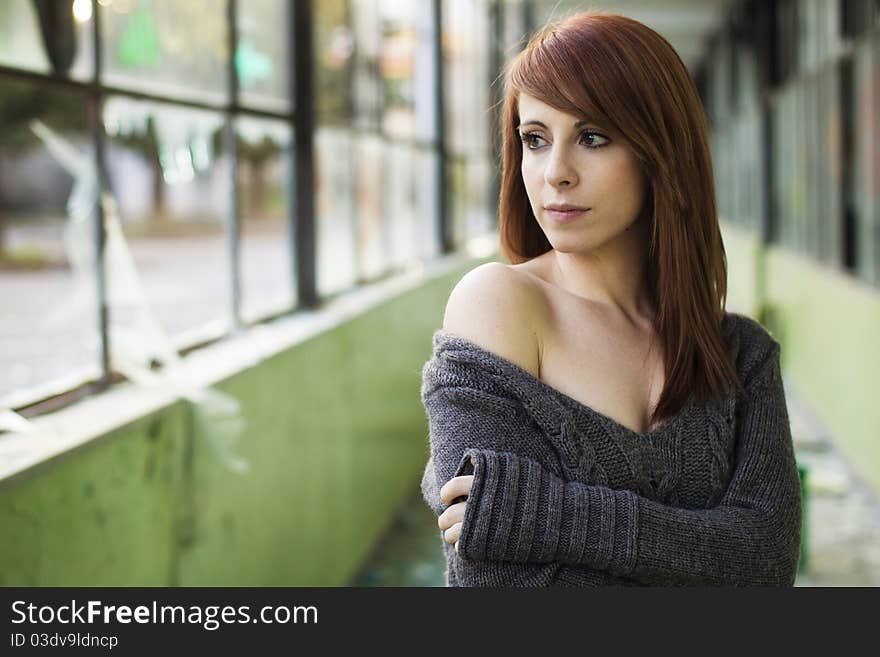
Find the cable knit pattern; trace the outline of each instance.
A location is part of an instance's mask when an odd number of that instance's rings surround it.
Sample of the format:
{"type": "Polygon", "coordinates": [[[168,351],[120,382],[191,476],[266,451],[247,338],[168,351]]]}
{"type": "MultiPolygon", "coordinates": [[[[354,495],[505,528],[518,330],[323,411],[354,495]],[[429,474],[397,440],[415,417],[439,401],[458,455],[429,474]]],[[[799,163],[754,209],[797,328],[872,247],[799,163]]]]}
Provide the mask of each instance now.
{"type": "Polygon", "coordinates": [[[437,516],[446,510],[438,495],[441,485],[458,474],[474,475],[457,552],[443,540],[449,586],[793,585],[799,557],[802,506],[780,369],[779,344],[759,324],[741,315],[726,314],[722,330],[747,394],[740,400],[733,392],[702,406],[690,401],[661,427],[649,432],[636,432],[544,383],[513,363],[443,329],[434,333],[432,358],[424,365],[421,394],[428,416],[431,454],[421,482],[424,499],[437,516]]]}

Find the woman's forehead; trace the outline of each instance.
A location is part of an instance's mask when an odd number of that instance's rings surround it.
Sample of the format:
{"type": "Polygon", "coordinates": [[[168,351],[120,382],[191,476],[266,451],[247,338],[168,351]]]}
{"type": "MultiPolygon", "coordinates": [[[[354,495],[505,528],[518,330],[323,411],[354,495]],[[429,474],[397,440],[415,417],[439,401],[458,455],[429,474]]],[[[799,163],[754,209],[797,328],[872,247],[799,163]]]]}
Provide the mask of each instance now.
{"type": "Polygon", "coordinates": [[[587,123],[595,123],[593,119],[583,114],[572,114],[558,109],[528,94],[520,93],[518,100],[518,112],[520,124],[534,123],[576,126],[587,123]]]}

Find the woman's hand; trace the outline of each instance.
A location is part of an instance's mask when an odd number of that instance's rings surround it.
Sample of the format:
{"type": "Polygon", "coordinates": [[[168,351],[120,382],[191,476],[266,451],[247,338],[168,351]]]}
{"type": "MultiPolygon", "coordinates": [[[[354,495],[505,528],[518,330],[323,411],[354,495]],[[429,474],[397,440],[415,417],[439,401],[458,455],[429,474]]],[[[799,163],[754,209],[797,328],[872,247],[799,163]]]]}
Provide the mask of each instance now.
{"type": "Polygon", "coordinates": [[[466,508],[467,500],[452,504],[455,499],[464,496],[465,498],[469,495],[474,479],[473,475],[465,475],[452,478],[440,489],[440,496],[443,503],[450,506],[438,517],[438,524],[443,533],[444,541],[454,544],[455,551],[458,552],[458,543],[461,533],[463,520],[466,508]]]}

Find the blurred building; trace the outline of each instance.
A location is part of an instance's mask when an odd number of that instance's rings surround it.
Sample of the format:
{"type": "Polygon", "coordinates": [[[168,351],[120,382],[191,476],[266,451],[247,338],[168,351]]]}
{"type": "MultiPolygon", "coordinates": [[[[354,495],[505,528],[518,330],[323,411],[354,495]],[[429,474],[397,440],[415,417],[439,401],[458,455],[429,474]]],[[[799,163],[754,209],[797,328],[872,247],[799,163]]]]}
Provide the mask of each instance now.
{"type": "Polygon", "coordinates": [[[0,3],[0,364],[0,521],[15,535],[0,550],[0,584],[319,584],[348,582],[418,480],[427,450],[418,378],[449,291],[462,272],[493,256],[498,176],[496,134],[503,66],[541,24],[591,6],[628,15],[655,27],[669,39],[692,71],[710,118],[718,197],[730,272],[729,308],[757,316],[781,340],[785,371],[866,484],[880,493],[880,408],[871,384],[880,362],[880,6],[878,0],[621,0],[586,4],[563,0],[11,0],[0,3]],[[362,517],[365,504],[388,518],[362,517]]]}

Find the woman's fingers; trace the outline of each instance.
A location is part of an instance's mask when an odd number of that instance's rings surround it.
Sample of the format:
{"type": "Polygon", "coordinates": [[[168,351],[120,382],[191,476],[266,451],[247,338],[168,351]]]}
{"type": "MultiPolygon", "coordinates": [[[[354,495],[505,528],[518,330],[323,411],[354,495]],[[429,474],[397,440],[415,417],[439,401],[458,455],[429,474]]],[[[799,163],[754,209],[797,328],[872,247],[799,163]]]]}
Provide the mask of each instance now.
{"type": "Polygon", "coordinates": [[[463,495],[465,496],[469,495],[474,479],[473,475],[463,475],[452,478],[441,487],[440,492],[440,496],[443,503],[448,505],[456,498],[463,495]]]}
{"type": "Polygon", "coordinates": [[[441,530],[446,530],[450,528],[456,523],[462,523],[466,507],[466,502],[459,502],[448,507],[438,518],[438,525],[441,530]]]}
{"type": "Polygon", "coordinates": [[[443,503],[449,505],[438,518],[438,525],[443,532],[443,537],[446,542],[454,545],[456,551],[458,551],[458,543],[462,529],[462,524],[466,509],[467,501],[451,504],[452,501],[461,496],[467,497],[470,493],[474,479],[473,475],[463,475],[451,479],[440,489],[440,496],[443,503]]]}
{"type": "Polygon", "coordinates": [[[451,544],[457,544],[461,534],[462,524],[461,522],[457,522],[445,531],[443,536],[445,541],[451,544]]]}

